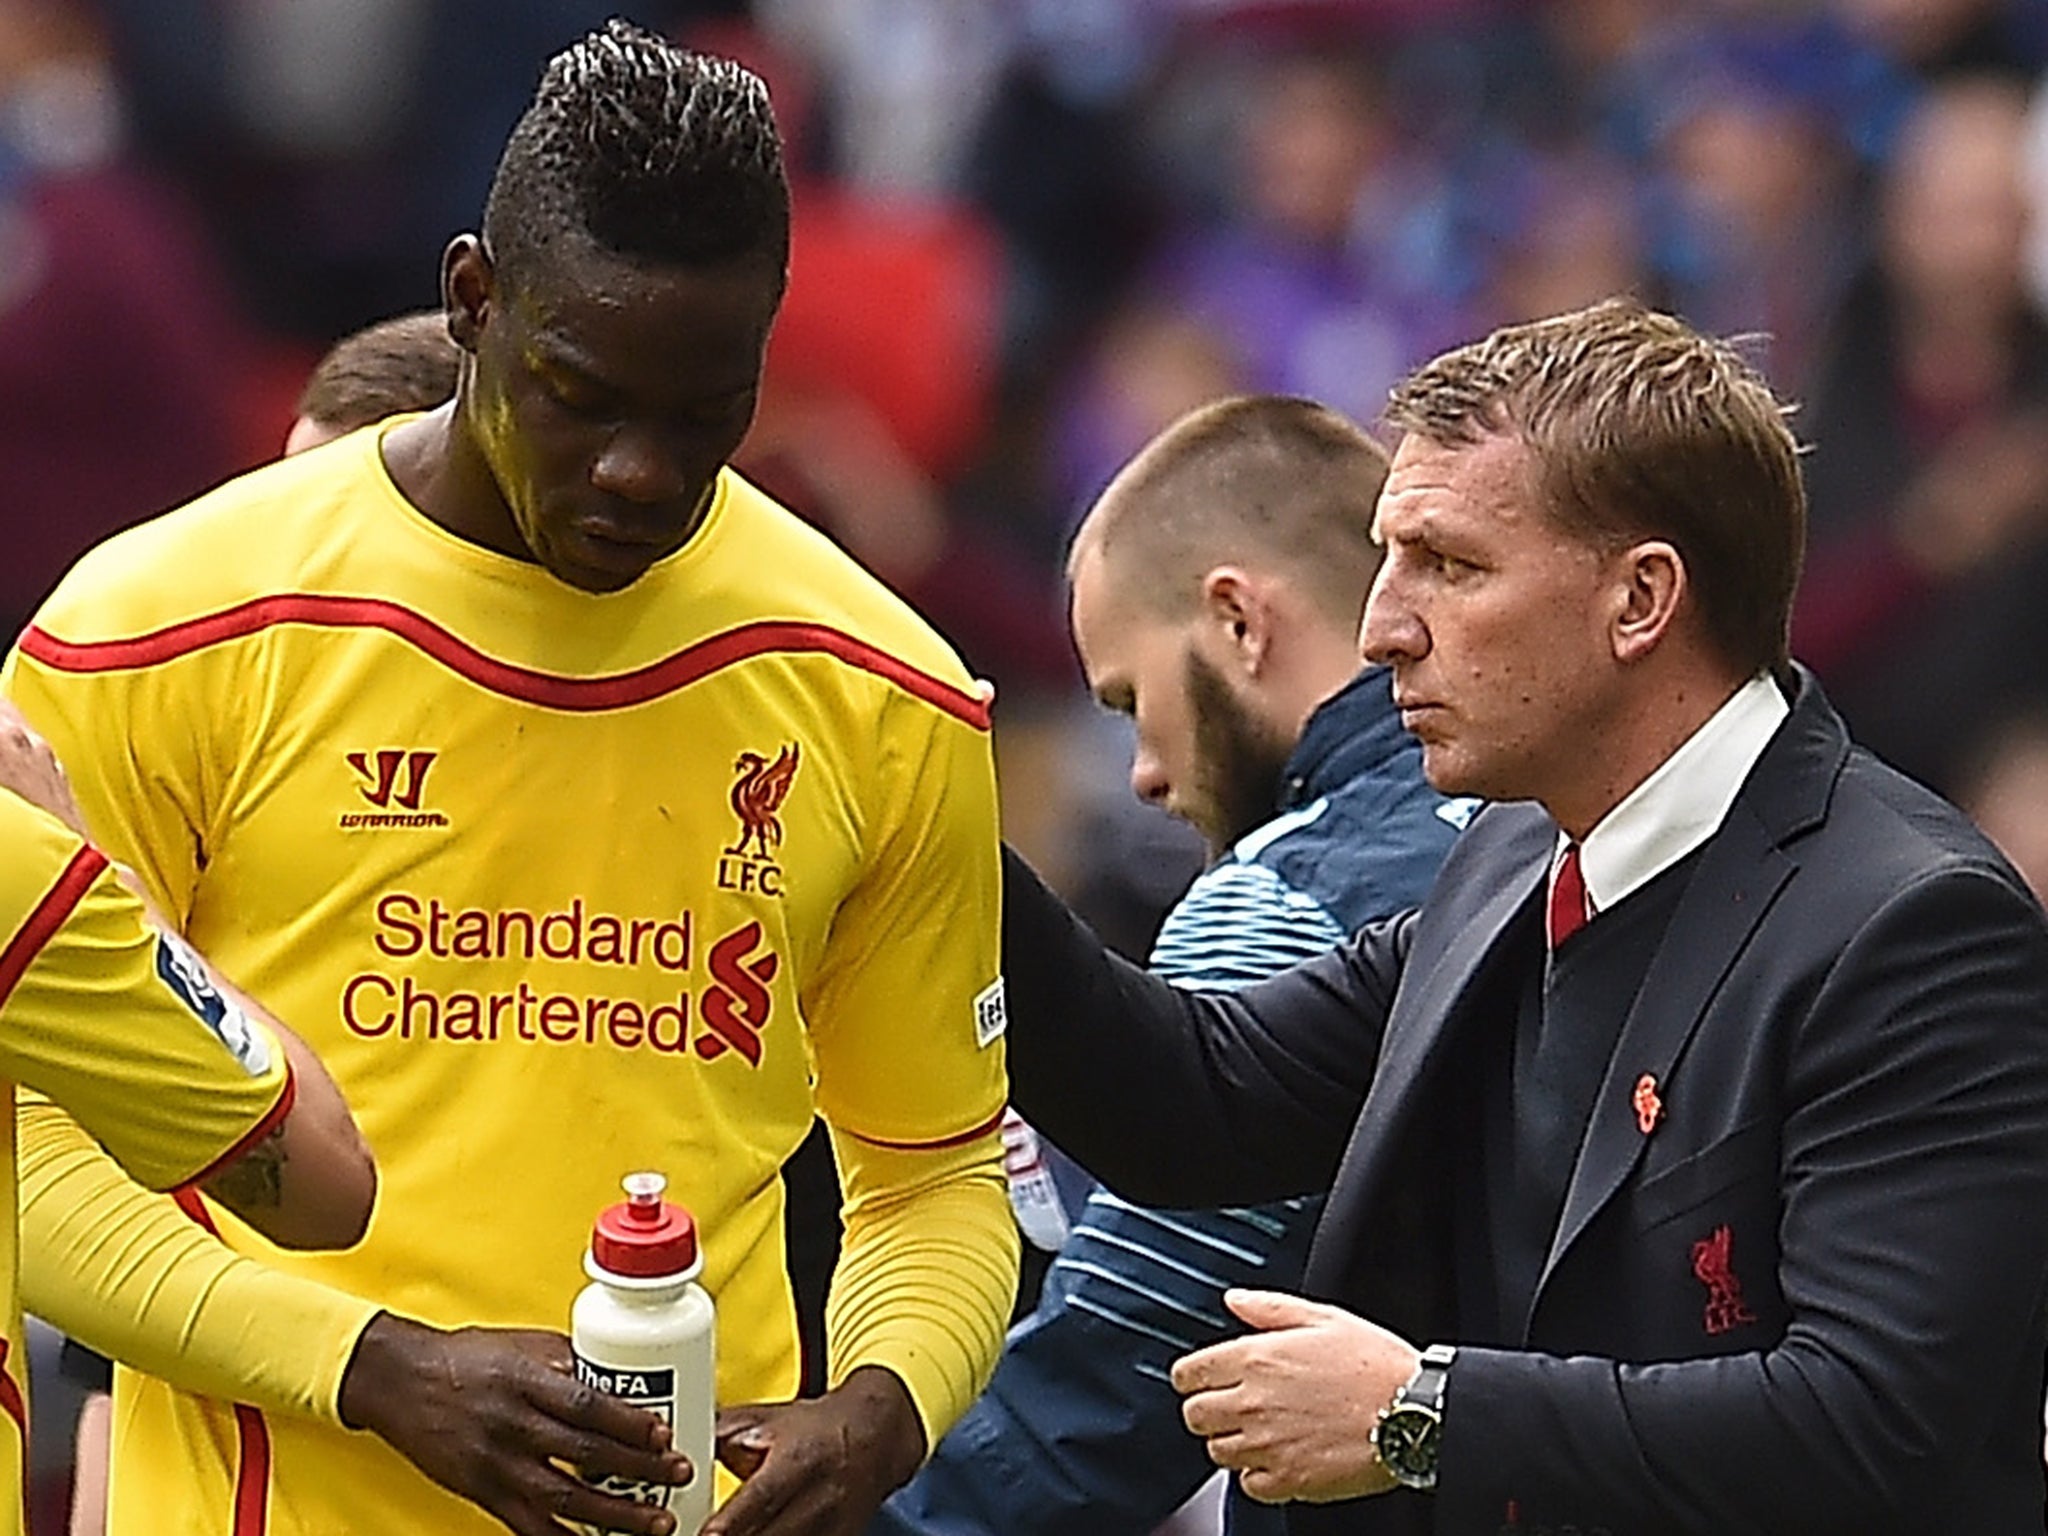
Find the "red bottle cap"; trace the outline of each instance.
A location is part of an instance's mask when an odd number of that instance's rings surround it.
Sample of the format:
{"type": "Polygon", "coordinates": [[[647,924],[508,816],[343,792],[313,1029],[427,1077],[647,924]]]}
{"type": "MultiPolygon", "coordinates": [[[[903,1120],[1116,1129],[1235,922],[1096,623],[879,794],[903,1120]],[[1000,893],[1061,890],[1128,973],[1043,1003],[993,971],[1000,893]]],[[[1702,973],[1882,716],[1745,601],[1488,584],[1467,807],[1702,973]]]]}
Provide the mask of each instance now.
{"type": "Polygon", "coordinates": [[[653,1278],[684,1274],[698,1265],[699,1249],[694,1219],[687,1210],[662,1198],[667,1182],[660,1173],[638,1173],[627,1176],[623,1182],[628,1200],[605,1209],[597,1219],[591,1245],[591,1258],[599,1267],[614,1274],[636,1278],[653,1278]]]}

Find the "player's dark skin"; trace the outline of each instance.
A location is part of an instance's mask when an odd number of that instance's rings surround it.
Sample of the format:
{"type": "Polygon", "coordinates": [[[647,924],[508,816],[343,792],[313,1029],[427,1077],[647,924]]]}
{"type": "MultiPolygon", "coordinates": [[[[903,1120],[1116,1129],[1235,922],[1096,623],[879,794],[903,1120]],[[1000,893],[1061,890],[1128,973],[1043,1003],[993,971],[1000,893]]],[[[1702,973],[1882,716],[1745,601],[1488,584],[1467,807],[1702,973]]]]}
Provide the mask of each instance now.
{"type": "Polygon", "coordinates": [[[649,266],[575,243],[554,249],[547,270],[504,283],[479,240],[467,235],[454,241],[444,262],[443,289],[451,332],[467,354],[452,403],[392,432],[384,447],[396,483],[425,515],[459,537],[517,559],[532,561],[569,586],[597,594],[621,590],[684,544],[700,522],[716,476],[740,443],[753,417],[763,355],[783,282],[778,264],[747,257],[702,269],[649,266]]]}
{"type": "MultiPolygon", "coordinates": [[[[745,257],[704,268],[647,265],[569,240],[553,246],[543,268],[503,282],[479,240],[467,235],[452,243],[443,263],[443,297],[451,332],[466,355],[454,401],[389,433],[383,451],[395,483],[427,517],[462,539],[541,566],[562,582],[593,594],[621,590],[685,543],[700,521],[716,476],[750,425],[766,341],[783,286],[780,261],[745,257]]],[[[568,1372],[567,1342],[554,1333],[473,1328],[444,1331],[383,1314],[367,1328],[342,1385],[344,1420],[377,1433],[434,1480],[476,1502],[523,1536],[557,1536],[557,1516],[649,1536],[668,1536],[671,1516],[594,1493],[551,1462],[647,1480],[676,1482],[691,1474],[659,1419],[579,1385],[568,1372]]],[[[703,1536],[857,1536],[884,1498],[923,1461],[926,1434],[906,1387],[892,1371],[868,1366],[819,1399],[732,1407],[719,1415],[717,1455],[744,1485],[703,1527],[703,1536]]]]}
{"type": "Polygon", "coordinates": [[[671,1536],[675,1520],[666,1513],[598,1494],[554,1462],[646,1481],[680,1483],[692,1475],[686,1459],[672,1450],[669,1427],[654,1417],[575,1381],[567,1340],[543,1331],[470,1328],[442,1330],[380,1312],[362,1334],[343,1379],[338,1408],[346,1425],[373,1431],[434,1481],[474,1502],[521,1536],[561,1536],[557,1517],[648,1536],[671,1536]]]}

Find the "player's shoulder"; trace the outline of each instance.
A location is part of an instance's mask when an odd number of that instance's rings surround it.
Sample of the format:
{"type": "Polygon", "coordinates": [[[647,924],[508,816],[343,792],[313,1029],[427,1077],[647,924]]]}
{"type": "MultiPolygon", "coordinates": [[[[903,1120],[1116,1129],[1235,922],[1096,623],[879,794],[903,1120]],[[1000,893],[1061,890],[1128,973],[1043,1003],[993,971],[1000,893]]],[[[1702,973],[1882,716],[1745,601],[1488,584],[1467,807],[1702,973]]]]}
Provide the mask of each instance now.
{"type": "Polygon", "coordinates": [[[79,558],[35,617],[37,626],[70,642],[133,635],[209,614],[303,585],[312,571],[344,554],[354,539],[352,511],[374,472],[374,435],[362,434],[234,476],[190,501],[111,536],[79,558]]]}
{"type": "Polygon", "coordinates": [[[739,617],[817,625],[887,659],[939,679],[951,687],[972,689],[972,676],[952,646],[914,608],[819,529],[730,469],[721,476],[728,526],[718,548],[721,582],[739,617]]]}

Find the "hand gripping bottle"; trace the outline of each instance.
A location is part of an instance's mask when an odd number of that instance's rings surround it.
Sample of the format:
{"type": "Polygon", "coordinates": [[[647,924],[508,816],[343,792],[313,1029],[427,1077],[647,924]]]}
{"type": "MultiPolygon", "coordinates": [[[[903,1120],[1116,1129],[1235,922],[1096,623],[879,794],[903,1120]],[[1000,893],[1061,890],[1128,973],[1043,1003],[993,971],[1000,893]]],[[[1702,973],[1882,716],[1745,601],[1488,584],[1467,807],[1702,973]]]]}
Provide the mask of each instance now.
{"type": "Polygon", "coordinates": [[[690,1212],[663,1199],[667,1181],[660,1173],[642,1172],[624,1178],[627,1201],[608,1208],[598,1217],[584,1266],[592,1281],[576,1297],[571,1314],[572,1343],[578,1379],[648,1410],[672,1424],[675,1448],[688,1458],[694,1470],[690,1484],[678,1490],[612,1476],[592,1480],[602,1492],[670,1510],[676,1516],[678,1536],[693,1536],[711,1512],[714,1483],[714,1306],[706,1291],[694,1281],[702,1266],[696,1227],[690,1212]]]}

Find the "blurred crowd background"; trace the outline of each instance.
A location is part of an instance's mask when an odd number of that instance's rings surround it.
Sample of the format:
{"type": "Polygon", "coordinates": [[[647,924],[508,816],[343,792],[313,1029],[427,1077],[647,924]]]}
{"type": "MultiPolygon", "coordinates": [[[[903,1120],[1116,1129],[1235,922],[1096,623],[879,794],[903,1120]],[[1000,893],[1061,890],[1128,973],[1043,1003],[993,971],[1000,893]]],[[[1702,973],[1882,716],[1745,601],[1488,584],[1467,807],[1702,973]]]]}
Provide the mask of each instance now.
{"type": "Polygon", "coordinates": [[[1443,345],[1625,289],[1753,346],[1810,447],[1811,540],[1794,641],[1868,745],[1961,802],[2048,889],[2048,95],[2048,0],[638,0],[0,0],[0,619],[11,632],[83,547],[278,451],[305,371],[330,341],[373,319],[434,304],[446,238],[474,225],[495,154],[548,53],[617,10],[755,66],[772,83],[797,185],[793,280],[756,426],[738,461],[920,606],[996,685],[1007,832],[1121,944],[1136,950],[1196,864],[1193,837],[1129,800],[1123,734],[1085,701],[1063,627],[1063,540],[1115,467],[1167,420],[1219,393],[1267,389],[1320,397],[1370,425],[1392,380],[1443,345]]]}

